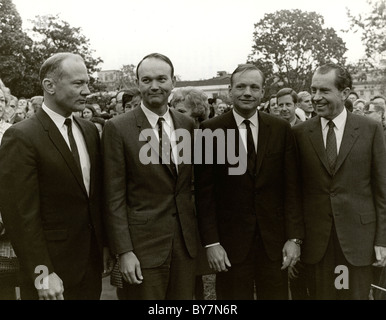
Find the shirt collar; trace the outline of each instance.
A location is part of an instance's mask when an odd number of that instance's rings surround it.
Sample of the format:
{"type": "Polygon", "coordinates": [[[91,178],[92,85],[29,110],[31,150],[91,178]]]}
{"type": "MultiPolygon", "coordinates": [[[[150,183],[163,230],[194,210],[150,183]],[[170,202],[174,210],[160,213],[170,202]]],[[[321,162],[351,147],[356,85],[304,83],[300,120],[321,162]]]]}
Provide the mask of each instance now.
{"type": "MultiPolygon", "coordinates": [[[[42,108],[48,115],[51,119],[56,125],[59,128],[63,126],[66,118],[47,107],[43,101],[42,108]]],[[[71,113],[71,116],[67,118],[69,118],[72,120],[73,120],[73,116],[71,113]]]]}
{"type": "Polygon", "coordinates": [[[152,128],[156,128],[157,127],[157,123],[159,118],[162,117],[166,120],[164,121],[170,126],[168,127],[172,127],[172,120],[170,112],[168,106],[164,115],[160,116],[155,113],[149,109],[141,102],[141,106],[142,110],[147,118],[152,128]]]}
{"type": "MultiPolygon", "coordinates": [[[[237,125],[239,128],[240,126],[243,122],[245,119],[245,118],[238,114],[233,107],[232,111],[237,125]]],[[[249,120],[253,126],[257,127],[258,123],[258,114],[257,109],[255,113],[255,114],[247,120],[249,120]]]]}
{"type": "MultiPolygon", "coordinates": [[[[344,127],[346,122],[347,116],[347,111],[345,107],[344,107],[342,112],[336,117],[333,119],[331,120],[333,121],[335,126],[338,130],[342,130],[344,127]]],[[[320,117],[321,121],[322,130],[326,129],[326,128],[328,125],[329,120],[322,117],[321,118],[320,117]]]]}

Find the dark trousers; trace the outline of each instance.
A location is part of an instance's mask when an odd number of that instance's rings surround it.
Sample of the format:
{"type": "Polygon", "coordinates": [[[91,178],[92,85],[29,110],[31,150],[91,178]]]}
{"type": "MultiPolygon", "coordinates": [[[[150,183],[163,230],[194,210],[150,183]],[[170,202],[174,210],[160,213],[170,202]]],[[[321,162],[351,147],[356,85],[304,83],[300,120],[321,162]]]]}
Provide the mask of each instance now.
{"type": "Polygon", "coordinates": [[[154,268],[141,268],[143,278],[143,282],[138,285],[134,285],[124,282],[122,289],[117,288],[117,294],[119,299],[136,300],[193,300],[194,286],[196,274],[196,260],[190,257],[186,248],[178,218],[176,218],[175,229],[171,251],[166,261],[161,266],[154,268]]]}
{"type": "Polygon", "coordinates": [[[288,300],[288,283],[287,270],[281,271],[282,260],[274,261],[270,260],[267,255],[260,237],[256,236],[248,254],[246,259],[241,263],[231,263],[232,267],[226,272],[217,273],[216,278],[216,290],[217,300],[253,300],[256,287],[256,296],[257,300],[288,300]]]}
{"type": "MultiPolygon", "coordinates": [[[[89,257],[86,269],[83,277],[80,283],[76,285],[71,287],[67,287],[65,282],[63,285],[64,289],[63,296],[65,300],[99,300],[102,290],[102,280],[101,261],[101,257],[96,246],[96,241],[97,240],[93,239],[92,243],[89,257]]],[[[22,300],[37,300],[38,296],[37,291],[33,284],[23,282],[20,287],[20,295],[22,300]]]]}
{"type": "MultiPolygon", "coordinates": [[[[305,268],[299,273],[299,278],[296,283],[297,285],[296,289],[301,291],[302,298],[313,300],[368,300],[369,296],[372,279],[372,265],[359,267],[351,265],[345,258],[340,245],[334,224],[333,224],[327,249],[325,254],[321,261],[316,264],[305,264],[305,268]],[[335,286],[335,281],[339,276],[343,275],[342,271],[337,270],[335,274],[335,270],[338,265],[347,267],[348,273],[348,289],[337,289],[335,286]],[[303,296],[306,291],[307,297],[303,296]]],[[[298,298],[295,295],[294,299],[298,298]]]]}

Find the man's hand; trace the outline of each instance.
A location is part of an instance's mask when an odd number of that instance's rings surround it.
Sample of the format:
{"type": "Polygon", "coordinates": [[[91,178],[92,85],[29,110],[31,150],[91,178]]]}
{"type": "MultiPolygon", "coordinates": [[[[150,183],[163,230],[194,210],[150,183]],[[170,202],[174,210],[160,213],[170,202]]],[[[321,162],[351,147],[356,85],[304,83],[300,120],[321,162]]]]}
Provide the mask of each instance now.
{"type": "Polygon", "coordinates": [[[380,267],[385,267],[386,265],[386,247],[379,246],[375,246],[374,248],[375,250],[375,254],[377,262],[373,263],[373,266],[380,267]]]}
{"type": "Polygon", "coordinates": [[[227,254],[224,248],[219,244],[206,248],[206,252],[209,265],[211,269],[213,269],[218,272],[224,271],[228,271],[229,270],[225,267],[231,267],[231,264],[227,256],[227,254]]]}
{"type": "Polygon", "coordinates": [[[282,251],[283,255],[283,261],[281,270],[283,270],[290,266],[293,267],[299,259],[300,257],[301,249],[300,251],[300,246],[296,244],[292,241],[288,240],[285,244],[282,251]]]}
{"type": "Polygon", "coordinates": [[[64,300],[63,294],[64,290],[63,283],[59,276],[55,273],[52,273],[47,276],[43,278],[43,284],[41,288],[37,288],[39,299],[40,300],[64,300]],[[45,285],[49,285],[46,288],[45,285]]]}
{"type": "Polygon", "coordinates": [[[140,263],[135,254],[131,251],[123,254],[119,256],[120,262],[120,271],[122,274],[125,281],[131,284],[141,284],[143,280],[142,271],[141,273],[140,263]]]}
{"type": "Polygon", "coordinates": [[[104,247],[103,250],[103,275],[108,275],[111,273],[113,266],[113,261],[114,261],[110,253],[110,251],[108,247],[104,247]]]}

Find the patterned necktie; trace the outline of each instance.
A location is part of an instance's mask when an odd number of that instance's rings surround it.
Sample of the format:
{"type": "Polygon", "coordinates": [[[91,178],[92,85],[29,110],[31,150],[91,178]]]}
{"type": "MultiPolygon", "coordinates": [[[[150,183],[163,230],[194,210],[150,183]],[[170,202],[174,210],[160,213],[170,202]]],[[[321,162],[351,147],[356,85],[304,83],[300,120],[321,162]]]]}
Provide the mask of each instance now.
{"type": "Polygon", "coordinates": [[[326,151],[329,164],[331,172],[334,172],[337,156],[337,145],[335,133],[334,128],[335,127],[334,123],[331,119],[328,123],[329,128],[328,130],[326,142],[326,151]]]}
{"type": "Polygon", "coordinates": [[[252,131],[250,125],[250,120],[245,120],[243,121],[246,127],[247,131],[247,168],[250,174],[254,174],[256,165],[256,155],[255,146],[253,138],[252,131]]]}
{"type": "Polygon", "coordinates": [[[172,160],[172,148],[170,140],[165,130],[163,123],[165,120],[163,117],[159,117],[158,121],[157,122],[158,126],[159,140],[159,154],[161,157],[162,163],[165,164],[170,167],[175,178],[176,176],[177,178],[177,172],[176,167],[173,161],[172,160]]]}
{"type": "Polygon", "coordinates": [[[77,146],[73,135],[72,128],[72,121],[70,118],[66,118],[64,123],[67,127],[67,132],[70,144],[70,147],[74,158],[77,165],[79,169],[81,174],[82,174],[80,159],[80,158],[77,146]]]}

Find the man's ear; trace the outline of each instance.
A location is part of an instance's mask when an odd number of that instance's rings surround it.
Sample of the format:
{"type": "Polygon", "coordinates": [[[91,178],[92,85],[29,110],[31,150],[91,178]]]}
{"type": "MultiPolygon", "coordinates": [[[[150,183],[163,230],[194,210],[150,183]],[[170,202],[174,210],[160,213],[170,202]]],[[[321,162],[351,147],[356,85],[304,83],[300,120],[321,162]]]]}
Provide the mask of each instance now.
{"type": "Polygon", "coordinates": [[[172,83],[173,89],[175,87],[176,83],[176,78],[174,75],[172,79],[172,83]]]}
{"type": "Polygon", "coordinates": [[[51,95],[53,95],[55,92],[55,84],[52,78],[46,78],[42,81],[42,85],[44,90],[45,91],[51,95]]]}
{"type": "Polygon", "coordinates": [[[347,88],[345,88],[342,92],[342,94],[345,101],[347,99],[349,94],[350,94],[351,90],[348,86],[347,88]]]}

